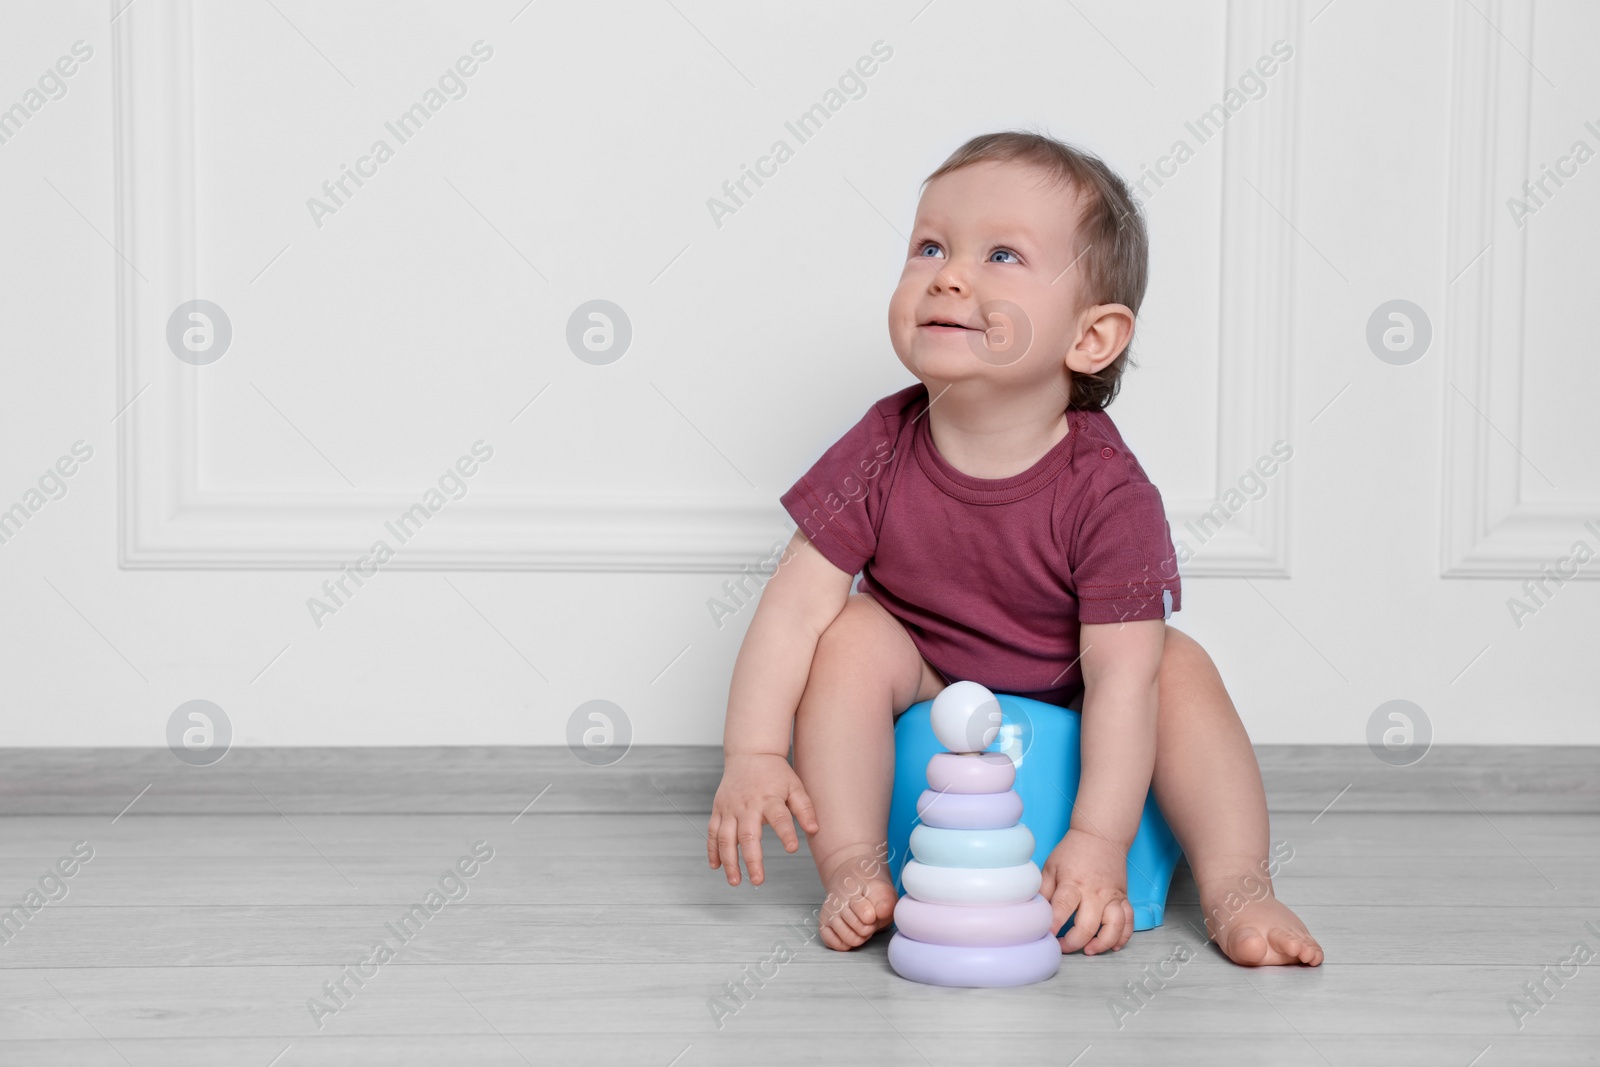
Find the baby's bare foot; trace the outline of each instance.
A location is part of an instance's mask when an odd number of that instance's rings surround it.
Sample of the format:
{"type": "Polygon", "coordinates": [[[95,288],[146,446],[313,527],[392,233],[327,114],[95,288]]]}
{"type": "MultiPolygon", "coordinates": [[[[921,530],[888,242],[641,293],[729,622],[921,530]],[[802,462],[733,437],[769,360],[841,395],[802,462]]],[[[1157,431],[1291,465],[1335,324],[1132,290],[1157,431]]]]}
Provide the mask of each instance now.
{"type": "Polygon", "coordinates": [[[826,895],[818,920],[821,941],[833,950],[846,951],[864,944],[879,931],[890,924],[897,897],[886,866],[870,846],[864,845],[858,849],[841,848],[839,857],[829,857],[822,879],[826,895]]]}
{"type": "Polygon", "coordinates": [[[1268,895],[1255,899],[1240,894],[1235,887],[1201,892],[1201,903],[1206,916],[1206,931],[1231,961],[1244,966],[1268,966],[1300,963],[1316,967],[1324,960],[1324,951],[1294,912],[1273,896],[1268,895]]]}

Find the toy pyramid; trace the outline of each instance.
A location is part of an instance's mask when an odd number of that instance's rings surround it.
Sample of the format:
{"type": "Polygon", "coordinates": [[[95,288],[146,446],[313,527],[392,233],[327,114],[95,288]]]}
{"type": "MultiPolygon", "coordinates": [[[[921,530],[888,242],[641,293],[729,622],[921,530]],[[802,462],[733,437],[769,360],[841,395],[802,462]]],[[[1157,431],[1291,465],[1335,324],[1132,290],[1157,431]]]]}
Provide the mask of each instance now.
{"type": "Polygon", "coordinates": [[[970,987],[1018,986],[1046,980],[1058,972],[1062,953],[1054,934],[1051,904],[1040,894],[1042,871],[1032,859],[1035,837],[1022,821],[1023,801],[1013,787],[1016,767],[1005,753],[985,751],[999,733],[1003,712],[993,693],[978,683],[960,680],[942,690],[932,703],[930,718],[935,736],[948,751],[935,754],[927,764],[927,788],[917,802],[918,823],[910,834],[910,857],[900,874],[905,893],[897,903],[888,955],[890,966],[904,978],[929,984],[970,987]]]}

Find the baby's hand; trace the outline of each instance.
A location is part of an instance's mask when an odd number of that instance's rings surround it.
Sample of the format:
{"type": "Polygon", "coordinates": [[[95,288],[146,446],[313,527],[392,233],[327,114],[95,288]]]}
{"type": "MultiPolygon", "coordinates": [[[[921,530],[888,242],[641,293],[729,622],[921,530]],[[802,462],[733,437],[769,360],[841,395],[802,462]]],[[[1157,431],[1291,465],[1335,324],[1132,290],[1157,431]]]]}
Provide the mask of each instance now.
{"type": "Polygon", "coordinates": [[[762,823],[770,821],[788,853],[799,849],[791,809],[807,833],[817,833],[818,825],[811,800],[786,757],[768,754],[727,755],[723,777],[715,796],[708,829],[707,848],[711,869],[724,868],[729,885],[739,884],[739,846],[743,847],[744,859],[753,885],[760,885],[764,879],[761,855],[762,823]]]}
{"type": "Polygon", "coordinates": [[[1073,927],[1058,939],[1065,954],[1083,949],[1086,956],[1123,947],[1133,932],[1134,920],[1126,889],[1126,853],[1110,841],[1083,830],[1071,829],[1051,852],[1042,870],[1041,894],[1052,903],[1052,931],[1059,930],[1069,917],[1076,915],[1073,927]]]}

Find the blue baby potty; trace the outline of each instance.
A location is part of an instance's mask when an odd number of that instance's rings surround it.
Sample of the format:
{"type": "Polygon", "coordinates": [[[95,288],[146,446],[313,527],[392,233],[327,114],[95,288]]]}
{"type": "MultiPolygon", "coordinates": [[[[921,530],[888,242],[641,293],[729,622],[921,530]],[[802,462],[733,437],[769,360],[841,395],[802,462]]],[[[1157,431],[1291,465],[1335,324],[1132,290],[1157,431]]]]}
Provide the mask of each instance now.
{"type": "MultiPolygon", "coordinates": [[[[995,693],[1002,710],[1001,730],[987,751],[1006,752],[1016,766],[1014,789],[1023,801],[1022,822],[1029,827],[1036,841],[1032,861],[1042,868],[1052,850],[1066,833],[1081,774],[1080,712],[1012,694],[995,693]]],[[[917,822],[917,799],[928,787],[926,775],[930,757],[946,750],[934,735],[930,718],[932,700],[911,705],[895,722],[895,773],[889,823],[889,862],[897,895],[904,893],[900,874],[908,856],[910,835],[917,822]]],[[[1139,827],[1128,854],[1127,887],[1137,931],[1162,925],[1168,889],[1182,851],[1158,808],[1153,794],[1147,795],[1139,827]]]]}

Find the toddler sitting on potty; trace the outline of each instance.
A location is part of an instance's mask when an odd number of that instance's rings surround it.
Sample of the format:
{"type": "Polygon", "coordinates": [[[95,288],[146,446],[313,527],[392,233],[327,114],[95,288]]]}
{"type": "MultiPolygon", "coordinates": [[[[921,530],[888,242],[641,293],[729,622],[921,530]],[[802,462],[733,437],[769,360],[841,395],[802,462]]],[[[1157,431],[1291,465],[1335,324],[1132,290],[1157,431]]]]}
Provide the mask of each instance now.
{"type": "Polygon", "coordinates": [[[741,850],[753,885],[763,882],[760,836],[770,822],[789,852],[798,849],[795,820],[805,829],[826,896],[818,921],[823,944],[848,951],[891,924],[896,898],[886,861],[896,715],[957,679],[1082,710],[1082,778],[1068,830],[1043,867],[1041,893],[1052,905],[1063,952],[1117,950],[1135,925],[1126,893],[1126,855],[1151,788],[1191,867],[1212,939],[1237,964],[1321,964],[1323,949],[1271,890],[1266,799],[1250,741],[1208,654],[1165,620],[1182,605],[1180,582],[1161,498],[1104,410],[1117,393],[1147,279],[1147,236],[1128,186],[1096,157],[1039,134],[1008,132],[976,137],[957,150],[924,184],[901,280],[889,303],[889,331],[897,357],[919,382],[878,401],[780,500],[799,527],[761,598],[733,669],[725,732],[725,767],[708,828],[708,863],[737,885],[741,850]]]}

